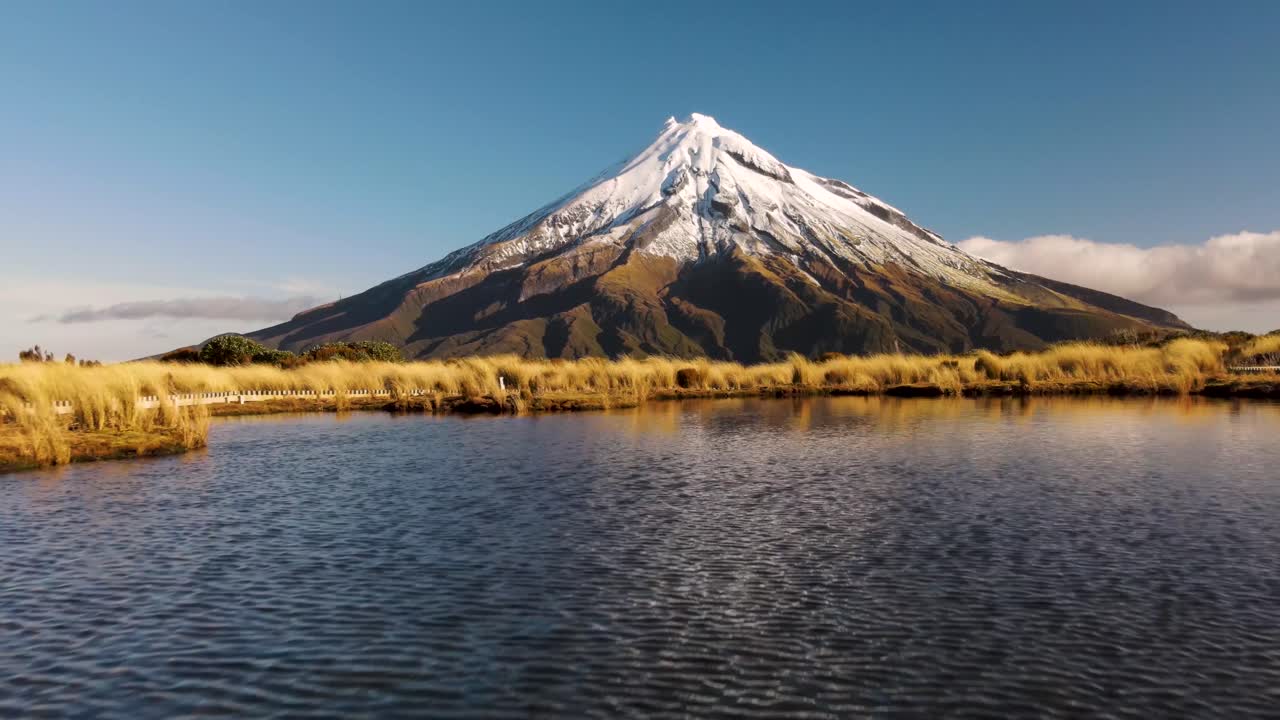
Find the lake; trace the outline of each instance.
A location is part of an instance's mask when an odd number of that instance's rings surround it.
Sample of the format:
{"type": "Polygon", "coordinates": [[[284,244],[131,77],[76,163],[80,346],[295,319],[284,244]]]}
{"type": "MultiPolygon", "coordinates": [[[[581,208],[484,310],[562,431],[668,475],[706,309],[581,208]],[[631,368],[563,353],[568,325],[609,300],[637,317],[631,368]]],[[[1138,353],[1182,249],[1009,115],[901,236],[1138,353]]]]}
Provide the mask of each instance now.
{"type": "Polygon", "coordinates": [[[168,717],[187,714],[318,717],[564,717],[673,716],[803,718],[878,716],[1222,717],[1275,716],[1280,691],[1280,404],[1196,400],[822,398],[662,402],[628,411],[490,418],[301,415],[216,421],[207,452],[0,476],[0,717],[168,717]]]}

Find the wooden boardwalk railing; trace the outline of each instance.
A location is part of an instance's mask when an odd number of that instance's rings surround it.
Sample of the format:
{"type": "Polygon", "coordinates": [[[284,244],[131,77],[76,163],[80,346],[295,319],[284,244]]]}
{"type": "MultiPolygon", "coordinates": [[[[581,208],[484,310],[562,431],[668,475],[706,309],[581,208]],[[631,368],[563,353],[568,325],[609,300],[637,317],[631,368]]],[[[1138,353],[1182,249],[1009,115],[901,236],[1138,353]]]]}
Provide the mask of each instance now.
{"type": "Polygon", "coordinates": [[[1227,368],[1230,372],[1238,374],[1280,374],[1280,366],[1243,366],[1241,367],[1233,367],[1227,368]]]}
{"type": "MultiPolygon", "coordinates": [[[[319,399],[332,398],[340,394],[335,391],[320,392],[309,390],[259,390],[255,391],[218,392],[175,394],[168,396],[168,404],[176,406],[207,405],[232,403],[239,404],[268,401],[287,398],[319,399]]],[[[369,397],[390,397],[392,393],[386,390],[357,389],[345,391],[343,395],[354,398],[369,397]]],[[[138,408],[153,409],[161,406],[162,402],[159,396],[140,396],[137,401],[138,408]]],[[[69,414],[75,412],[71,401],[54,401],[53,406],[55,414],[69,414]]],[[[411,390],[407,393],[411,396],[427,394],[425,390],[411,390]]],[[[27,404],[28,409],[34,409],[33,405],[27,404]]]]}

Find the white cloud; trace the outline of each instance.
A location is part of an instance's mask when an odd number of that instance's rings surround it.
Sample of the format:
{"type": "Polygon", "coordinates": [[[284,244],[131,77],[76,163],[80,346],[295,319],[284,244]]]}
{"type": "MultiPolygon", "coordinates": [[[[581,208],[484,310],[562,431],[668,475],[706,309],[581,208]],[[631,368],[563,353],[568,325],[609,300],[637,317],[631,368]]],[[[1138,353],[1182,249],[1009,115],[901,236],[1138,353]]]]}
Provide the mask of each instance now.
{"type": "Polygon", "coordinates": [[[1143,248],[1131,244],[1103,243],[1067,235],[1047,235],[1006,242],[984,237],[972,237],[957,244],[965,251],[1010,268],[1103,291],[1172,310],[1191,323],[1215,329],[1270,330],[1280,326],[1280,266],[1280,230],[1268,233],[1244,232],[1214,237],[1199,245],[1168,245],[1143,248]]]}
{"type": "Polygon", "coordinates": [[[288,318],[299,310],[316,304],[307,299],[280,297],[275,299],[231,298],[206,289],[163,284],[87,281],[72,279],[36,279],[35,273],[14,273],[11,282],[0,282],[0,363],[16,361],[18,351],[36,344],[60,354],[70,352],[80,357],[110,361],[125,360],[152,355],[197,342],[223,332],[248,332],[288,318]]]}
{"type": "Polygon", "coordinates": [[[208,318],[213,319],[278,321],[287,319],[302,311],[322,304],[322,300],[309,296],[272,299],[248,297],[216,297],[137,301],[118,303],[99,308],[85,307],[68,310],[54,317],[47,315],[35,317],[32,322],[46,322],[52,319],[64,324],[99,322],[110,320],[133,320],[155,318],[208,318]]]}

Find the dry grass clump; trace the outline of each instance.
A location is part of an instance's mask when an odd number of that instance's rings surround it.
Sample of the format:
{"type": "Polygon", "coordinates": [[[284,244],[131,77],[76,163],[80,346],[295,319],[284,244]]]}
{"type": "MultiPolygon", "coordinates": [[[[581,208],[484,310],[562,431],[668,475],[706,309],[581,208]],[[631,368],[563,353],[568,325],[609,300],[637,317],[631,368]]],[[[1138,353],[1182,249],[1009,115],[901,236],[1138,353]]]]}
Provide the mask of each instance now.
{"type": "Polygon", "coordinates": [[[209,411],[205,406],[178,407],[164,401],[158,409],[143,409],[138,405],[141,397],[155,394],[166,400],[170,391],[162,378],[153,373],[141,372],[130,364],[90,367],[59,363],[27,363],[0,366],[0,432],[5,437],[0,455],[0,467],[23,460],[39,465],[65,464],[78,455],[108,452],[114,456],[133,451],[138,453],[200,447],[208,441],[209,411]],[[54,403],[71,402],[71,414],[57,414],[54,403]],[[128,436],[133,444],[125,448],[117,442],[104,442],[104,438],[117,440],[128,436]],[[87,437],[94,436],[94,451],[82,447],[87,437]]]}
{"type": "Polygon", "coordinates": [[[853,356],[829,359],[825,362],[815,364],[798,357],[792,357],[792,364],[797,368],[796,377],[819,386],[838,387],[860,392],[877,393],[897,385],[931,384],[953,393],[959,393],[965,384],[980,379],[974,370],[972,358],[960,359],[948,356],[930,356],[891,354],[879,354],[868,356],[853,356]],[[803,368],[805,364],[813,365],[812,369],[803,368]]]}
{"type": "MultiPolygon", "coordinates": [[[[72,456],[71,448],[64,425],[51,413],[29,413],[24,421],[11,421],[0,424],[0,470],[7,465],[16,466],[25,462],[39,466],[69,463],[72,456]]],[[[11,402],[0,396],[0,409],[7,413],[13,412],[11,402]]]]}
{"type": "Polygon", "coordinates": [[[1038,384],[1048,383],[1067,384],[1094,383],[1150,391],[1174,390],[1188,392],[1202,386],[1208,377],[1224,371],[1223,354],[1228,347],[1223,343],[1214,341],[1178,339],[1162,347],[1118,347],[1087,343],[1072,343],[1060,345],[1038,353],[1015,353],[1001,358],[983,350],[977,353],[974,363],[975,371],[989,379],[1017,383],[1033,388],[1038,384]]]}
{"type": "Polygon", "coordinates": [[[1248,362],[1260,365],[1280,365],[1280,334],[1273,334],[1265,336],[1258,337],[1241,348],[1241,356],[1248,362]]]}

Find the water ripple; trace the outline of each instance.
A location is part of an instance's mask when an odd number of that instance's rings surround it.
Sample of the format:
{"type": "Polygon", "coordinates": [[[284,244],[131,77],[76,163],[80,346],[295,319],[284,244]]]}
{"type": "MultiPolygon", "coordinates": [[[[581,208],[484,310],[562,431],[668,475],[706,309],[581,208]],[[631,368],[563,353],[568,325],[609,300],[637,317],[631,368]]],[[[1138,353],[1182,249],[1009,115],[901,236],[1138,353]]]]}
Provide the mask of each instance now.
{"type": "Polygon", "coordinates": [[[735,401],[655,405],[638,411],[551,417],[486,419],[311,416],[218,423],[207,453],[0,477],[0,717],[172,717],[182,715],[325,717],[638,717],[827,718],[859,716],[1263,717],[1280,708],[1280,491],[1279,406],[1257,404],[1090,401],[925,401],[850,398],[803,401],[735,401]]]}

